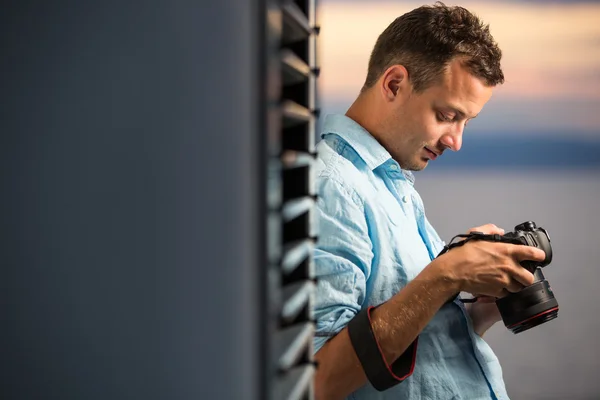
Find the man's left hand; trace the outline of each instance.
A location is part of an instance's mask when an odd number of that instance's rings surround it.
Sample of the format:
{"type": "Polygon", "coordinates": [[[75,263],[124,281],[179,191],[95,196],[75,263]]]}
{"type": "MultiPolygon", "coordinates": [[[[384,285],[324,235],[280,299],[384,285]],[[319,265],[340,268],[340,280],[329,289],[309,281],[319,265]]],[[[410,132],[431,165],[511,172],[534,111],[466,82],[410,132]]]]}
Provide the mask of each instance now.
{"type": "Polygon", "coordinates": [[[466,308],[470,315],[476,332],[481,336],[494,324],[502,319],[499,311],[495,302],[496,298],[489,296],[477,296],[477,302],[467,304],[466,308]]]}

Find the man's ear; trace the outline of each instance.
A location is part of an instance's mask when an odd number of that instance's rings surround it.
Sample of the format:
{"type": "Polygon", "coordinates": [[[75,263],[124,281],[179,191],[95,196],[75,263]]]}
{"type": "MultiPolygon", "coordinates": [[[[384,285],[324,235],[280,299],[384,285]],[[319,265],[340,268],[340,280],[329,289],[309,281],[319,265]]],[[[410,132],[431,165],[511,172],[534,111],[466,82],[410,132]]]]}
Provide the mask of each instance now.
{"type": "Polygon", "coordinates": [[[397,64],[389,67],[382,76],[380,83],[381,93],[387,101],[394,101],[398,96],[402,97],[410,93],[411,87],[409,80],[407,69],[402,65],[397,64]]]}

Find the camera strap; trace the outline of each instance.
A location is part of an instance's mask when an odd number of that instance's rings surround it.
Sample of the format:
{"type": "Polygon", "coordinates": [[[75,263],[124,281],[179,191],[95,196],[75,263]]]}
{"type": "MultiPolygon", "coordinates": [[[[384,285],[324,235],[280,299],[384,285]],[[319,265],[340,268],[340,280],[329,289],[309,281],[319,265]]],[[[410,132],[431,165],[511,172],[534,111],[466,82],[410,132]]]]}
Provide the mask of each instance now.
{"type": "Polygon", "coordinates": [[[453,248],[461,246],[471,241],[476,240],[481,240],[493,242],[498,242],[512,244],[527,244],[520,238],[512,238],[497,234],[484,234],[484,233],[475,231],[467,234],[461,234],[454,236],[450,242],[444,247],[437,257],[438,257],[447,252],[453,248]],[[454,243],[455,239],[460,239],[460,238],[464,239],[454,243]]]}

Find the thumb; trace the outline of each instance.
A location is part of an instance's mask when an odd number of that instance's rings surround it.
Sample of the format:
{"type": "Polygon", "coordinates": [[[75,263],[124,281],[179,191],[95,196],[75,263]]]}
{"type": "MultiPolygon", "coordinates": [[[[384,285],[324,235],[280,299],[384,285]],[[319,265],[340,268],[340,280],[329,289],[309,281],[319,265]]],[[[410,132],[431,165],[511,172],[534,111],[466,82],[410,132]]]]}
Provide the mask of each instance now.
{"type": "Polygon", "coordinates": [[[493,224],[489,223],[484,225],[469,229],[467,233],[476,232],[481,232],[485,234],[497,234],[502,235],[505,233],[504,229],[500,228],[497,226],[493,224]]]}

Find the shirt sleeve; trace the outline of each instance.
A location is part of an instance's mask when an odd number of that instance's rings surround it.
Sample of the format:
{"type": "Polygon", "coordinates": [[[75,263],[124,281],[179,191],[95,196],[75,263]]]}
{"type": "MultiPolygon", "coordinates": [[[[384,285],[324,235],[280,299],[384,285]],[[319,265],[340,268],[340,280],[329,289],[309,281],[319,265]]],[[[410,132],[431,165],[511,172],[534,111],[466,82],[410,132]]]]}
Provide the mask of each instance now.
{"type": "Polygon", "coordinates": [[[314,257],[315,276],[317,280],[314,308],[314,315],[316,322],[316,333],[314,343],[315,354],[332,337],[344,328],[353,317],[361,310],[366,294],[366,282],[370,273],[373,256],[373,247],[369,236],[366,215],[362,204],[355,193],[338,182],[329,178],[322,178],[318,183],[319,196],[316,208],[316,219],[319,231],[314,257]]]}

